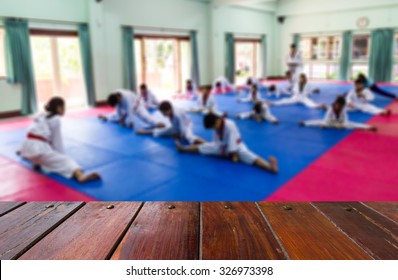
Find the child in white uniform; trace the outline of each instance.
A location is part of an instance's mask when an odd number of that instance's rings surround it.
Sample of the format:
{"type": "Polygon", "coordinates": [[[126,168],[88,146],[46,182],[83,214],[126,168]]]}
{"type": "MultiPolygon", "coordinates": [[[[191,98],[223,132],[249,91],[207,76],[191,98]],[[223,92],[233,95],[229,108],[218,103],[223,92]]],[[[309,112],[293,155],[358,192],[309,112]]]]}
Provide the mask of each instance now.
{"type": "Polygon", "coordinates": [[[297,50],[297,46],[295,44],[291,44],[290,49],[290,51],[286,58],[286,63],[289,70],[292,76],[294,83],[298,83],[299,75],[302,73],[303,69],[303,59],[300,51],[297,50]]]}
{"type": "Polygon", "coordinates": [[[28,130],[27,137],[18,153],[22,157],[28,160],[34,165],[35,169],[40,169],[47,173],[55,173],[67,178],[75,178],[78,182],[83,183],[100,179],[100,175],[96,173],[85,174],[81,167],[72,159],[68,156],[64,154],[64,149],[61,131],[61,118],[65,112],[65,103],[63,99],[59,97],[53,97],[48,103],[45,108],[47,113],[37,116],[28,130]]]}
{"type": "Polygon", "coordinates": [[[272,157],[269,157],[269,163],[248,149],[241,139],[240,133],[236,125],[233,121],[220,117],[214,114],[207,114],[204,119],[204,125],[206,129],[213,129],[213,142],[200,144],[198,145],[184,146],[178,141],[176,141],[176,146],[180,152],[186,152],[199,153],[205,155],[211,155],[224,157],[230,159],[235,162],[242,162],[250,165],[254,165],[273,173],[278,173],[278,164],[276,158],[272,157]]]}
{"type": "Polygon", "coordinates": [[[187,141],[191,144],[197,144],[204,143],[204,140],[197,136],[193,132],[193,125],[192,121],[189,117],[183,110],[174,108],[170,102],[165,101],[160,104],[159,109],[164,116],[170,120],[170,125],[163,128],[158,128],[151,130],[138,130],[136,134],[145,135],[153,135],[154,137],[169,136],[179,139],[187,141]]]}
{"type": "Polygon", "coordinates": [[[346,100],[344,96],[338,96],[334,102],[329,108],[324,118],[319,120],[313,120],[302,122],[301,121],[300,125],[305,126],[325,128],[352,129],[357,129],[377,131],[376,127],[361,123],[351,122],[348,117],[346,106],[346,100]]]}
{"type": "Polygon", "coordinates": [[[392,110],[387,110],[377,107],[369,102],[374,100],[374,95],[369,89],[365,87],[364,82],[360,79],[355,80],[355,88],[349,92],[346,98],[349,109],[356,110],[366,113],[374,115],[382,114],[383,115],[390,115],[392,110]]]}
{"type": "Polygon", "coordinates": [[[108,98],[108,104],[113,107],[115,107],[115,111],[113,113],[106,115],[99,115],[99,118],[106,121],[108,120],[112,122],[118,122],[122,125],[130,128],[134,128],[134,116],[136,115],[144,121],[150,125],[160,127],[164,127],[164,124],[156,121],[151,115],[146,108],[143,101],[137,97],[135,93],[129,90],[123,89],[119,89],[110,94],[108,98]]]}
{"type": "Polygon", "coordinates": [[[217,106],[216,101],[214,96],[211,92],[211,87],[205,87],[203,93],[198,95],[197,102],[197,107],[191,110],[191,112],[196,113],[200,113],[207,114],[211,112],[221,116],[222,115],[224,115],[222,113],[217,111],[217,106]]]}
{"type": "Polygon", "coordinates": [[[212,91],[213,94],[223,94],[228,93],[236,91],[235,90],[234,86],[224,77],[219,77],[214,81],[212,91]]]}
{"type": "Polygon", "coordinates": [[[290,71],[286,71],[285,75],[288,83],[287,87],[282,88],[275,85],[271,85],[268,89],[267,96],[274,96],[278,98],[282,95],[286,95],[290,96],[293,94],[293,90],[295,86],[295,83],[293,79],[292,75],[290,71]]]}
{"type": "Polygon", "coordinates": [[[252,111],[236,115],[236,118],[245,119],[253,119],[259,121],[257,122],[268,121],[274,124],[278,124],[279,122],[275,116],[272,113],[269,107],[266,103],[260,101],[256,101],[254,105],[252,111]]]}
{"type": "Polygon", "coordinates": [[[140,87],[140,97],[139,97],[144,103],[146,108],[151,109],[155,109],[158,107],[159,103],[158,99],[152,91],[148,89],[146,84],[142,84],[140,87]]]}
{"type": "Polygon", "coordinates": [[[288,98],[273,102],[268,102],[268,104],[273,105],[280,106],[285,105],[302,104],[310,108],[315,108],[326,109],[326,106],[322,104],[318,104],[313,101],[309,97],[313,92],[310,85],[308,84],[306,75],[301,73],[299,83],[293,90],[293,96],[288,98]]]}
{"type": "Polygon", "coordinates": [[[258,85],[253,84],[250,91],[247,96],[247,97],[239,99],[238,101],[244,103],[260,101],[262,100],[262,98],[257,86],[258,85]]]}

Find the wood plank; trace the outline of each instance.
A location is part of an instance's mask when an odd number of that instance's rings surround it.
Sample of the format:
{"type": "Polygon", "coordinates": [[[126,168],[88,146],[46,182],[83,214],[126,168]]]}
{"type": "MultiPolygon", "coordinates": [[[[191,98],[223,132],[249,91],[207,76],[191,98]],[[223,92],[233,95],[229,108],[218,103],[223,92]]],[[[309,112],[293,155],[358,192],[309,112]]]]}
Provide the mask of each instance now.
{"type": "Polygon", "coordinates": [[[127,230],[143,203],[112,203],[94,202],[85,205],[75,214],[20,257],[20,259],[29,260],[43,259],[48,260],[102,260],[110,258],[110,257],[127,230]],[[108,209],[108,205],[113,205],[114,209],[108,209]]]}
{"type": "Polygon", "coordinates": [[[8,213],[25,204],[25,202],[0,202],[0,217],[3,216],[8,213]]]}
{"type": "Polygon", "coordinates": [[[398,202],[368,202],[363,204],[367,205],[366,206],[370,207],[378,212],[383,215],[398,223],[398,202]]]}
{"type": "Polygon", "coordinates": [[[275,234],[291,259],[301,260],[324,259],[340,260],[353,259],[370,259],[370,256],[359,247],[309,203],[259,203],[260,208],[264,214],[275,234]]]}
{"type": "Polygon", "coordinates": [[[5,215],[0,218],[0,259],[4,260],[11,259],[16,259],[60,224],[81,207],[84,203],[58,203],[54,202],[44,203],[39,203],[28,203],[5,215]]]}
{"type": "Polygon", "coordinates": [[[202,239],[201,243],[202,245],[201,258],[205,260],[253,260],[276,259],[285,259],[283,251],[277,242],[255,203],[203,203],[201,211],[202,219],[202,228],[201,233],[202,239]]]}
{"type": "Polygon", "coordinates": [[[373,258],[386,260],[391,259],[395,260],[398,259],[398,224],[358,202],[352,202],[348,203],[315,203],[314,205],[324,213],[324,214],[353,240],[368,252],[373,258]]]}
{"type": "Polygon", "coordinates": [[[146,203],[140,212],[115,252],[112,259],[117,260],[194,260],[198,259],[199,253],[199,203],[173,203],[146,203]]]}

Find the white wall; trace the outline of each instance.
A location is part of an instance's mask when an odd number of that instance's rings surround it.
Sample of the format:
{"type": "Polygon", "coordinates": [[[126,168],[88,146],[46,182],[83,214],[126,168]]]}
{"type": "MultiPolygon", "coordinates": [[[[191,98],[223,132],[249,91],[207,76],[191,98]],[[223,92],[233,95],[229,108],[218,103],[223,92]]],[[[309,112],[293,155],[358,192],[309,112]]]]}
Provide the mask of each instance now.
{"type": "MultiPolygon", "coordinates": [[[[67,28],[68,29],[74,28],[76,22],[87,22],[88,18],[88,4],[87,0],[31,0],[0,0],[0,27],[2,19],[9,17],[16,17],[32,19],[29,26],[56,29],[62,28],[63,29],[67,28]],[[52,22],[64,22],[63,24],[52,22]]],[[[20,111],[21,105],[21,87],[8,84],[5,80],[0,80],[0,112],[20,111]]]]}
{"type": "Polygon", "coordinates": [[[277,33],[281,34],[280,41],[281,50],[277,55],[282,59],[279,61],[277,70],[281,75],[285,69],[283,57],[288,53],[289,45],[292,41],[292,35],[296,33],[304,34],[309,33],[325,34],[330,33],[341,33],[347,30],[351,30],[355,32],[370,32],[370,29],[392,27],[398,29],[398,1],[394,0],[352,0],[348,1],[344,0],[325,1],[313,0],[282,0],[278,8],[277,14],[286,16],[284,24],[278,24],[278,28],[277,33]],[[364,16],[369,18],[370,24],[367,29],[360,30],[357,26],[357,20],[364,16]]]}

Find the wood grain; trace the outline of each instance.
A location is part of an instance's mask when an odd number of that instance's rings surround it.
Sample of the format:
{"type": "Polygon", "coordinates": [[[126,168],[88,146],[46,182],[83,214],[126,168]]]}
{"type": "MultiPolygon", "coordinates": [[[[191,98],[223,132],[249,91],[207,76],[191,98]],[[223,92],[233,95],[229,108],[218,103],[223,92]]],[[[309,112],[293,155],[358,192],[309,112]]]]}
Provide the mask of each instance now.
{"type": "Polygon", "coordinates": [[[285,257],[282,250],[270,230],[257,207],[255,203],[203,203],[201,211],[202,215],[202,247],[201,258],[205,260],[215,259],[216,260],[253,260],[276,259],[284,259],[285,257]]]}
{"type": "Polygon", "coordinates": [[[363,204],[367,205],[366,206],[370,207],[378,212],[383,215],[398,223],[398,202],[368,202],[363,204]]]}
{"type": "Polygon", "coordinates": [[[370,256],[359,247],[329,221],[316,209],[311,205],[307,203],[259,203],[260,208],[269,222],[274,232],[291,259],[301,260],[324,259],[340,260],[353,259],[361,260],[364,259],[370,259],[370,256]]]}
{"type": "Polygon", "coordinates": [[[142,203],[112,203],[94,202],[88,204],[83,207],[75,214],[33,247],[23,255],[20,259],[31,260],[43,259],[48,260],[102,260],[110,258],[114,250],[122,238],[125,232],[141,207],[142,203]],[[114,209],[106,209],[109,204],[114,205],[114,209]]]}
{"type": "Polygon", "coordinates": [[[386,260],[391,259],[395,260],[398,259],[398,224],[358,202],[348,203],[315,203],[314,205],[319,209],[343,231],[348,235],[374,258],[386,260]]]}
{"type": "Polygon", "coordinates": [[[24,202],[0,202],[0,217],[8,213],[25,204],[24,202]]]}
{"type": "Polygon", "coordinates": [[[81,207],[82,203],[60,203],[51,202],[47,203],[29,203],[24,205],[5,215],[0,218],[0,259],[4,260],[17,258],[65,220],[81,207]],[[52,205],[53,207],[47,208],[47,206],[52,205]]]}
{"type": "Polygon", "coordinates": [[[133,223],[112,257],[112,259],[119,260],[194,260],[198,259],[199,253],[199,203],[173,203],[146,203],[133,223]]]}

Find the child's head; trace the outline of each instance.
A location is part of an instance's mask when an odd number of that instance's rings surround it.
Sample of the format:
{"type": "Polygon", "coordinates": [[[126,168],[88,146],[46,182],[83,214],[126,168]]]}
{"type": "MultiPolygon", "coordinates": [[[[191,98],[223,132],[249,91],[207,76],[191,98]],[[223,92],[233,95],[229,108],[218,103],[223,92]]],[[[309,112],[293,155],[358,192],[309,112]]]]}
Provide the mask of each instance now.
{"type": "Polygon", "coordinates": [[[217,129],[220,127],[222,118],[212,113],[209,113],[204,117],[204,121],[203,121],[205,129],[217,129]]]}
{"type": "Polygon", "coordinates": [[[296,43],[295,45],[294,43],[290,45],[290,49],[293,54],[297,49],[296,43]]]}
{"type": "Polygon", "coordinates": [[[255,103],[254,104],[253,109],[256,114],[261,114],[263,111],[263,103],[259,101],[255,103]]]}
{"type": "Polygon", "coordinates": [[[159,105],[159,109],[164,116],[168,117],[172,116],[173,110],[172,104],[168,101],[164,101],[159,105]]]}
{"type": "Polygon", "coordinates": [[[253,81],[251,77],[250,76],[247,80],[247,86],[252,86],[253,85],[253,81]]]}
{"type": "Polygon", "coordinates": [[[367,80],[367,78],[363,73],[359,73],[358,78],[357,76],[357,80],[360,80],[364,82],[365,84],[367,80]]]}
{"type": "Polygon", "coordinates": [[[286,78],[290,80],[292,77],[291,71],[286,71],[285,74],[286,78]]]}
{"type": "Polygon", "coordinates": [[[146,92],[147,90],[147,85],[145,84],[141,84],[140,87],[140,91],[142,92],[146,92]]]}
{"type": "Polygon", "coordinates": [[[121,92],[114,92],[112,93],[108,96],[108,98],[107,103],[112,107],[114,107],[118,105],[118,103],[119,105],[122,99],[122,97],[120,93],[121,92]]]}
{"type": "Polygon", "coordinates": [[[346,98],[344,96],[340,95],[339,95],[333,103],[332,106],[334,111],[337,112],[341,112],[344,108],[346,104],[346,98]]]}
{"type": "Polygon", "coordinates": [[[299,82],[302,84],[306,84],[307,82],[307,78],[306,74],[302,73],[303,74],[300,74],[299,78],[299,82]]]}
{"type": "Polygon", "coordinates": [[[274,84],[270,86],[268,90],[271,92],[277,91],[276,90],[276,84],[275,86],[274,84]]]}
{"type": "Polygon", "coordinates": [[[222,83],[219,81],[217,81],[216,84],[216,88],[221,88],[222,87],[222,83]]]}
{"type": "Polygon", "coordinates": [[[212,90],[211,86],[205,86],[203,89],[203,95],[205,96],[209,96],[211,92],[211,88],[212,90]]]}
{"type": "Polygon", "coordinates": [[[355,83],[355,87],[356,91],[360,91],[363,90],[364,86],[364,81],[360,79],[356,79],[355,83]]]}
{"type": "Polygon", "coordinates": [[[186,79],[186,86],[188,87],[192,86],[192,82],[189,78],[187,81],[186,79]]]}
{"type": "Polygon", "coordinates": [[[45,111],[49,113],[49,117],[56,116],[54,115],[59,115],[61,116],[65,114],[65,101],[60,97],[52,97],[45,106],[45,111]]]}

